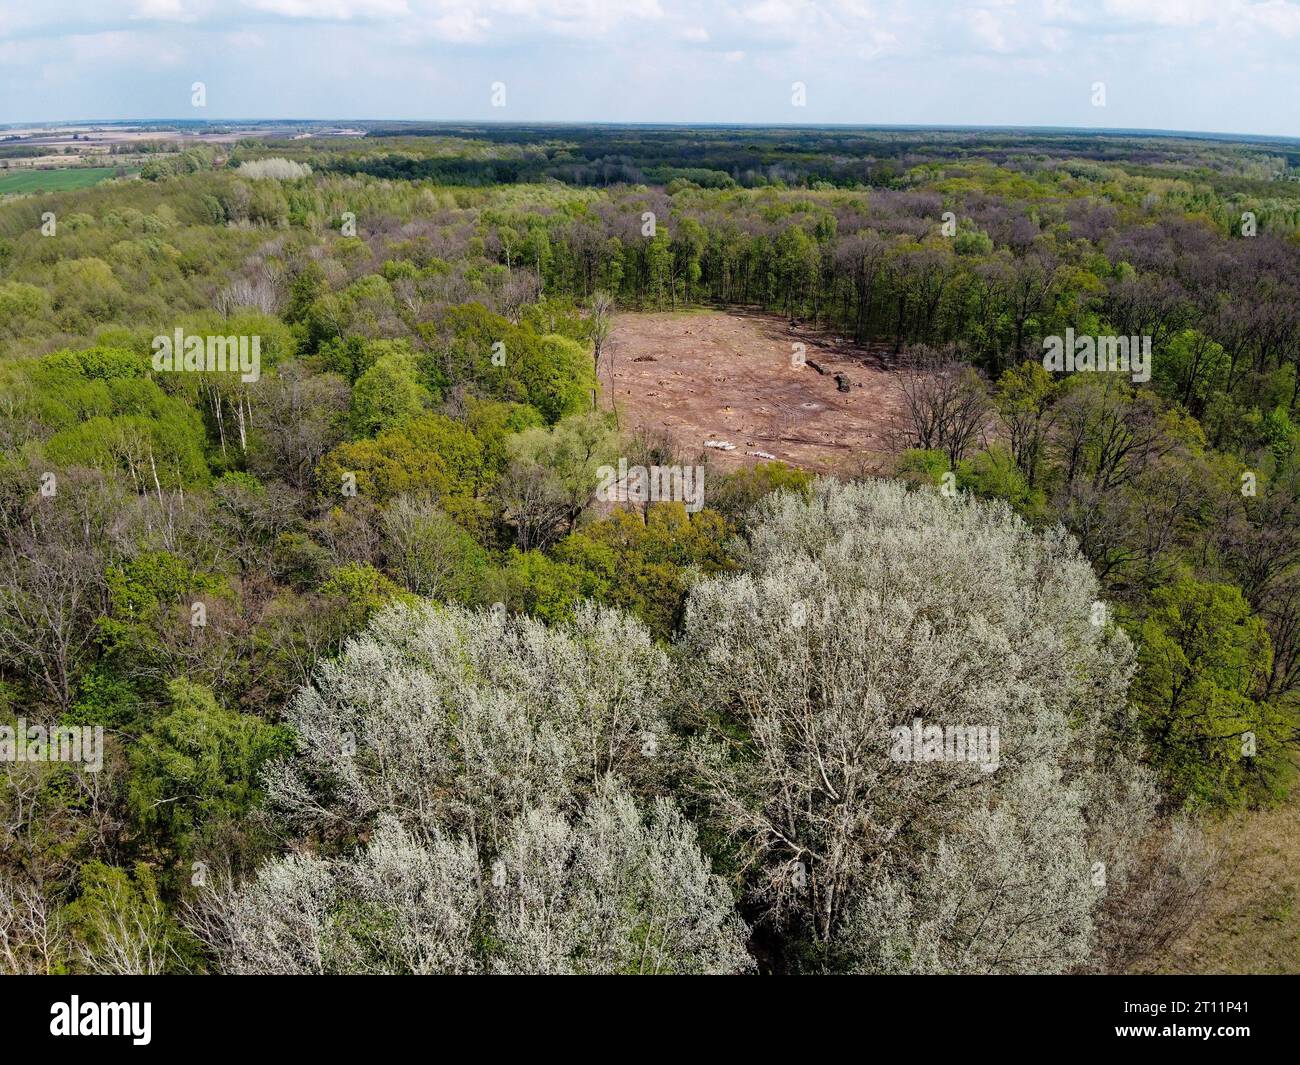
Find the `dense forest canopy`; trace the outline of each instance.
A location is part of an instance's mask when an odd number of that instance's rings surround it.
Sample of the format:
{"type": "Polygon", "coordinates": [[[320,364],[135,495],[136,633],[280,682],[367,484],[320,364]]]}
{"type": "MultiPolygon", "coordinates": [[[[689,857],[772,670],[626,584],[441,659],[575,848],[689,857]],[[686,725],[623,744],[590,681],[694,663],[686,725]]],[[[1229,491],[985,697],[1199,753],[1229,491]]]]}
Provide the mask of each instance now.
{"type": "Polygon", "coordinates": [[[1214,871],[1201,830],[1226,813],[1290,801],[1300,687],[1300,145],[1283,139],[1017,130],[358,125],[360,136],[248,136],[233,144],[141,147],[138,177],[0,202],[0,722],[103,728],[104,766],[0,762],[0,970],[23,972],[1079,972],[1152,966],[1214,871]],[[627,430],[602,401],[598,361],[612,313],[743,307],[803,324],[874,352],[896,377],[902,408],[888,475],[823,478],[767,461],[709,477],[705,505],[597,506],[599,466],[705,461],[668,435],[627,430]],[[907,772],[888,756],[889,729],[943,712],[1000,728],[1001,767],[907,772]],[[1067,334],[1149,338],[1151,379],[1045,370],[1043,339],[1067,334]],[[257,375],[158,370],[156,337],[259,338],[257,375]]]}

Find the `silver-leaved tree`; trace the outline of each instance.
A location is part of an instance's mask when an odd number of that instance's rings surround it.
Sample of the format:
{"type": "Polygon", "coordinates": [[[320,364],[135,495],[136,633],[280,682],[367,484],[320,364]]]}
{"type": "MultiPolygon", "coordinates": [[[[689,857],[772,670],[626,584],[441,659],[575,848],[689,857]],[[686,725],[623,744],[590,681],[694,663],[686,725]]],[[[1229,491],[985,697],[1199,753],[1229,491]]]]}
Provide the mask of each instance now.
{"type": "Polygon", "coordinates": [[[289,718],[301,740],[301,757],[274,767],[268,782],[271,801],[291,823],[321,839],[359,838],[330,856],[294,855],[272,862],[241,888],[212,892],[199,924],[228,972],[368,972],[711,973],[742,971],[753,966],[731,892],[701,852],[694,827],[668,798],[650,794],[673,747],[663,713],[671,666],[641,625],[624,615],[584,607],[572,624],[550,629],[529,619],[431,605],[391,609],[296,698],[289,718]]]}
{"type": "Polygon", "coordinates": [[[686,672],[679,699],[695,781],[714,827],[733,842],[747,875],[745,900],[759,935],[777,942],[787,969],[881,972],[1058,972],[1087,967],[1114,951],[1113,941],[1195,889],[1202,868],[1185,849],[1170,856],[1171,837],[1183,848],[1187,837],[1158,822],[1155,783],[1141,765],[1125,699],[1134,661],[1130,641],[1106,619],[1095,576],[1063,530],[1035,533],[1006,507],[883,481],[847,485],[819,479],[809,497],[783,492],[763,501],[748,540],[745,572],[710,579],[693,589],[678,655],[686,672]],[[1134,875],[1155,866],[1175,873],[1150,892],[1134,875]]]}

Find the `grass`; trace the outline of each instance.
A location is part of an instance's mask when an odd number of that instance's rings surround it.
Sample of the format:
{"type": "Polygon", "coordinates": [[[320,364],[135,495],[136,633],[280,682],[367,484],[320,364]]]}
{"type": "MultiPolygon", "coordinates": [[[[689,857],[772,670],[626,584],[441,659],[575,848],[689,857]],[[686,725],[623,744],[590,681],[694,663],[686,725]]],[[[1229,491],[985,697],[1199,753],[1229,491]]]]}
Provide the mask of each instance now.
{"type": "Polygon", "coordinates": [[[1289,801],[1276,808],[1245,813],[1211,826],[1208,833],[1226,856],[1223,878],[1211,896],[1206,912],[1171,951],[1160,967],[1163,972],[1185,974],[1279,974],[1300,972],[1300,811],[1300,796],[1293,794],[1289,801]]]}
{"type": "Polygon", "coordinates": [[[25,169],[0,172],[0,195],[45,192],[54,192],[89,187],[114,176],[117,172],[118,167],[92,167],[46,170],[25,169]]]}

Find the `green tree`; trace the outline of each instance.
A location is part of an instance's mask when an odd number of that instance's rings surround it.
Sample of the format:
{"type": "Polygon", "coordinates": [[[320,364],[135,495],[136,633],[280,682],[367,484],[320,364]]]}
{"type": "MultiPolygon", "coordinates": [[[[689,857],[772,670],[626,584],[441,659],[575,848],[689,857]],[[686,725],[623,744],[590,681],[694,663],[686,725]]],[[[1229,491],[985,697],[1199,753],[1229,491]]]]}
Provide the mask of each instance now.
{"type": "Polygon", "coordinates": [[[586,596],[584,589],[588,577],[580,567],[556,560],[536,549],[523,552],[511,547],[503,568],[489,578],[486,597],[502,603],[512,612],[525,614],[548,624],[558,624],[572,619],[579,604],[586,596]]]}
{"type": "Polygon", "coordinates": [[[138,863],[132,872],[96,860],[83,864],[79,872],[80,894],[62,910],[61,923],[67,930],[74,951],[70,960],[72,971],[100,975],[153,975],[186,971],[195,959],[196,945],[167,911],[153,870],[145,863],[138,863]]]}
{"type": "Polygon", "coordinates": [[[411,602],[414,598],[406,593],[388,577],[368,563],[349,563],[333,570],[321,587],[320,593],[335,614],[339,627],[345,634],[360,631],[367,623],[372,615],[394,601],[411,602]]]}
{"type": "Polygon", "coordinates": [[[1036,487],[1040,481],[1045,450],[1052,424],[1052,406],[1058,390],[1047,370],[1039,363],[1026,361],[1018,367],[1008,368],[999,380],[994,397],[994,408],[1007,433],[1012,456],[1030,488],[1036,487]]]}
{"type": "Polygon", "coordinates": [[[1137,628],[1139,673],[1132,689],[1153,758],[1173,796],[1201,805],[1234,806],[1275,796],[1287,729],[1282,710],[1258,698],[1271,667],[1272,649],[1264,623],[1253,614],[1236,586],[1202,582],[1186,577],[1154,592],[1153,608],[1137,628]]]}
{"type": "Polygon", "coordinates": [[[288,755],[293,747],[286,728],[267,724],[258,718],[222,708],[209,688],[178,678],[168,684],[170,706],[130,745],[127,801],[134,823],[157,842],[163,850],[184,858],[193,854],[198,843],[213,830],[236,823],[249,814],[260,796],[260,771],[269,758],[288,755]]]}
{"type": "Polygon", "coordinates": [[[369,436],[414,417],[422,411],[429,399],[429,393],[419,382],[414,360],[410,355],[393,354],[380,357],[357,380],[352,393],[351,423],[354,434],[358,436],[369,436]]]}
{"type": "Polygon", "coordinates": [[[589,524],[560,542],[554,550],[556,560],[581,568],[585,574],[582,588],[584,596],[627,610],[638,618],[659,638],[668,639],[679,623],[685,596],[693,580],[734,568],[725,546],[729,527],[720,514],[707,509],[689,516],[682,503],[662,503],[649,506],[646,516],[618,509],[606,519],[589,524]]]}
{"type": "Polygon", "coordinates": [[[482,446],[464,425],[442,415],[428,414],[407,421],[397,428],[386,429],[372,439],[343,444],[326,455],[319,468],[317,481],[323,494],[338,497],[346,474],[355,474],[357,493],[380,507],[405,492],[433,494],[450,512],[460,513],[473,509],[474,498],[484,479],[482,446]]]}

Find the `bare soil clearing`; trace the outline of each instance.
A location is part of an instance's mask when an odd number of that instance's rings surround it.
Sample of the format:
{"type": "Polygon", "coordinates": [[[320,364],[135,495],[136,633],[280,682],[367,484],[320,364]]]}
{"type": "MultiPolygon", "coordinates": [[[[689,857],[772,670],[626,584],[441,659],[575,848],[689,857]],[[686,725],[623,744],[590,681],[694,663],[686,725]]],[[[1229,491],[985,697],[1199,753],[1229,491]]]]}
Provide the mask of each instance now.
{"type": "Polygon", "coordinates": [[[880,472],[891,450],[889,435],[900,407],[892,374],[882,353],[767,315],[729,311],[689,311],[619,314],[602,353],[600,376],[606,408],[616,402],[624,427],[667,431],[686,454],[702,453],[726,471],[775,459],[815,472],[880,472]],[[709,442],[734,444],[734,450],[706,446],[709,442]],[[797,344],[803,344],[805,363],[799,365],[797,344]]]}

